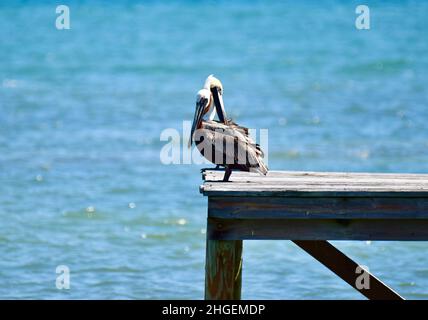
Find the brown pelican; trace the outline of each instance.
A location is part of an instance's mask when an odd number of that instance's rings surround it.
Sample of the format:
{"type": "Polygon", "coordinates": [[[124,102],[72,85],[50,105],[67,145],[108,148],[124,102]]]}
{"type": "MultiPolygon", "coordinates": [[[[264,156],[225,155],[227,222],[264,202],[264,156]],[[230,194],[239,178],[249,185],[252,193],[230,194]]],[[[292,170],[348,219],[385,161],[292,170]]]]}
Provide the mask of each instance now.
{"type": "Polygon", "coordinates": [[[268,170],[262,159],[263,153],[259,146],[251,139],[247,128],[240,126],[226,117],[222,98],[223,92],[223,88],[221,82],[213,76],[209,76],[206,81],[204,88],[199,91],[196,98],[196,108],[189,141],[189,148],[194,141],[201,154],[208,160],[216,165],[225,167],[225,173],[223,181],[228,181],[233,169],[237,170],[255,172],[266,175],[268,170]],[[220,121],[214,121],[216,113],[219,117],[220,121]]]}

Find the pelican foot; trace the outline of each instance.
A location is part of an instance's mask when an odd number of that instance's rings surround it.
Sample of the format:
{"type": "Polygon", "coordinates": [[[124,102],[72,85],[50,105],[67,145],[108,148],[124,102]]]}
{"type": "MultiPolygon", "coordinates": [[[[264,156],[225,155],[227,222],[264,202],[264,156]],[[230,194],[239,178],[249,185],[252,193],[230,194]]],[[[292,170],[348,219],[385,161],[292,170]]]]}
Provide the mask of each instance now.
{"type": "Polygon", "coordinates": [[[222,171],[223,169],[218,165],[214,168],[203,168],[199,171],[202,173],[205,171],[222,171]]]}
{"type": "Polygon", "coordinates": [[[232,170],[227,167],[225,169],[224,179],[223,177],[223,182],[229,182],[229,179],[231,175],[232,171],[232,170]]]}

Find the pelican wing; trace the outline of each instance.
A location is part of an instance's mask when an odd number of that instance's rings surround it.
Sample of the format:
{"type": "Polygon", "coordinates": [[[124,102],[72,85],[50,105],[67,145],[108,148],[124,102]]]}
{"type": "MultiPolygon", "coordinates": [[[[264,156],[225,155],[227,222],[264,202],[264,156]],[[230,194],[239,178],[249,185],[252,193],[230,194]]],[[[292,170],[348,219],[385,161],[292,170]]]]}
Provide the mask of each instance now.
{"type": "Polygon", "coordinates": [[[217,121],[212,120],[204,122],[204,126],[209,130],[216,131],[221,131],[226,135],[235,137],[241,141],[245,142],[250,145],[251,148],[255,148],[254,152],[258,155],[263,158],[264,154],[260,147],[260,145],[254,142],[252,138],[250,137],[248,128],[239,125],[231,120],[228,120],[227,125],[217,121]]]}
{"type": "Polygon", "coordinates": [[[239,131],[240,132],[245,136],[248,141],[248,143],[255,145],[257,151],[262,158],[264,157],[264,154],[260,147],[260,145],[254,142],[249,135],[249,131],[248,128],[241,126],[229,119],[228,122],[229,126],[230,126],[235,130],[239,131]]]}
{"type": "Polygon", "coordinates": [[[254,142],[248,134],[248,129],[235,124],[225,124],[214,121],[207,121],[203,123],[204,139],[207,144],[213,146],[215,161],[209,160],[217,164],[226,165],[241,170],[258,172],[265,175],[268,170],[262,159],[263,157],[263,153],[260,149],[259,145],[254,142]]]}

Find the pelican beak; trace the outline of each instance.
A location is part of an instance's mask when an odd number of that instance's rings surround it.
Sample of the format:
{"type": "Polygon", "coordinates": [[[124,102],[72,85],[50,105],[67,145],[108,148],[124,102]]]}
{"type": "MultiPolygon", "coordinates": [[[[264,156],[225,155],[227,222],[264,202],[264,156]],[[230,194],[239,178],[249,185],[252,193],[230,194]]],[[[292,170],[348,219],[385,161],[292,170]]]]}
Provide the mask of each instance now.
{"type": "Polygon", "coordinates": [[[191,148],[192,144],[194,139],[193,138],[196,128],[198,127],[202,120],[204,108],[205,107],[203,103],[201,102],[197,102],[196,104],[196,108],[195,112],[192,126],[189,140],[188,144],[188,148],[191,148]]]}
{"type": "Polygon", "coordinates": [[[213,94],[214,103],[220,122],[225,123],[226,123],[227,119],[227,117],[224,106],[223,101],[222,95],[220,93],[219,95],[218,89],[214,87],[215,88],[211,88],[212,96],[213,94]]]}

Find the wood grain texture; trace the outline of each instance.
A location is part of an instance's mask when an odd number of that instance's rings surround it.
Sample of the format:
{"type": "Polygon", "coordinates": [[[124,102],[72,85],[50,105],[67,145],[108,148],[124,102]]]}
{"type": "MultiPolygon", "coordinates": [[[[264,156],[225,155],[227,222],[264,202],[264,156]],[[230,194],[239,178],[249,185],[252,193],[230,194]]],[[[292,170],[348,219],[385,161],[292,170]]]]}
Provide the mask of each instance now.
{"type": "Polygon", "coordinates": [[[372,173],[304,172],[270,171],[267,176],[261,176],[257,174],[244,172],[233,172],[229,182],[220,181],[223,177],[223,171],[211,171],[203,171],[205,181],[200,190],[205,196],[238,196],[259,197],[263,196],[272,197],[383,197],[428,197],[428,174],[384,174],[372,173]]]}
{"type": "MultiPolygon", "coordinates": [[[[283,170],[281,171],[269,171],[266,177],[275,178],[281,178],[286,177],[290,178],[295,177],[297,178],[306,177],[313,179],[336,178],[344,178],[353,179],[357,177],[360,178],[368,178],[397,179],[412,180],[417,179],[424,180],[428,180],[428,174],[418,173],[399,173],[355,172],[325,172],[303,171],[289,171],[283,170]]],[[[221,180],[224,172],[221,168],[220,170],[205,170],[201,173],[204,180],[221,180]]],[[[255,173],[244,172],[238,171],[234,171],[233,174],[236,178],[241,178],[241,179],[250,177],[252,179],[264,179],[265,177],[255,173]]]]}
{"type": "Polygon", "coordinates": [[[400,219],[349,219],[345,220],[341,219],[315,219],[311,220],[299,219],[225,219],[209,218],[208,222],[207,235],[208,239],[227,240],[359,240],[414,241],[428,241],[428,220],[400,219]]]}
{"type": "Polygon", "coordinates": [[[205,286],[205,300],[239,300],[241,297],[242,273],[242,241],[207,240],[206,255],[205,286]]]}
{"type": "Polygon", "coordinates": [[[208,199],[208,217],[227,219],[277,219],[281,218],[288,219],[428,219],[428,198],[410,198],[374,197],[370,198],[366,197],[328,197],[324,198],[298,197],[217,197],[213,196],[208,199]]]}

